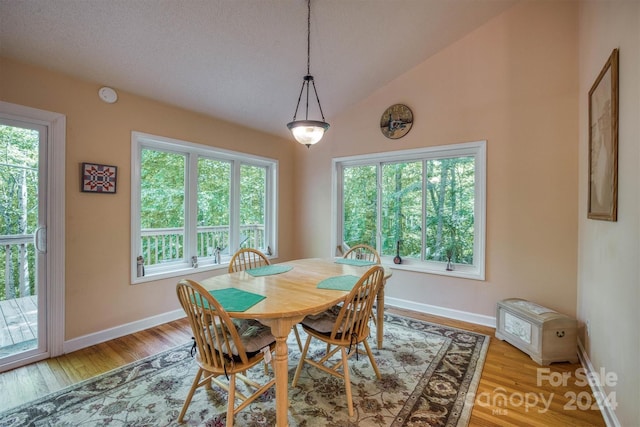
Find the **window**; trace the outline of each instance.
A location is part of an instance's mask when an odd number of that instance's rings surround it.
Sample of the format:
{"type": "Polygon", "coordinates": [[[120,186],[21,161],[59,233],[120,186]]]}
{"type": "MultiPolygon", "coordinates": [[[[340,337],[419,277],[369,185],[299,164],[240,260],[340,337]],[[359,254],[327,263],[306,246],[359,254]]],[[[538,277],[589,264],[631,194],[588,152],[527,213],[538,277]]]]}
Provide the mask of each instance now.
{"type": "Polygon", "coordinates": [[[183,274],[189,272],[215,268],[220,265],[226,265],[235,251],[242,247],[253,247],[273,256],[277,250],[275,213],[277,161],[269,159],[157,136],[132,132],[132,282],[135,283],[183,274]]]}
{"type": "Polygon", "coordinates": [[[363,243],[376,247],[385,262],[391,262],[398,249],[403,261],[399,268],[484,280],[485,220],[485,183],[486,141],[469,143],[333,159],[337,218],[335,231],[336,245],[351,246],[363,243]]]}

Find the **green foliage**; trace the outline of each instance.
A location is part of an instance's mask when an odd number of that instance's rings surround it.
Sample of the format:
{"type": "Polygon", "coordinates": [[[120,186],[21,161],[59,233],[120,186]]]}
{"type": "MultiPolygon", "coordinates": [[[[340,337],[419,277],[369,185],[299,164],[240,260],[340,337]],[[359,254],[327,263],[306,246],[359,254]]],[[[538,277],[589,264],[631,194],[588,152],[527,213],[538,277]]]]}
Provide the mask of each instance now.
{"type": "Polygon", "coordinates": [[[427,199],[428,197],[426,220],[427,225],[425,258],[430,260],[447,261],[447,253],[451,256],[452,263],[473,264],[474,226],[474,201],[475,165],[472,157],[455,158],[427,161],[427,199]]]}
{"type": "Polygon", "coordinates": [[[343,173],[343,241],[350,246],[362,243],[376,247],[377,182],[376,166],[367,165],[363,166],[345,167],[343,173]]]}
{"type": "MultiPolygon", "coordinates": [[[[161,235],[143,238],[143,256],[147,265],[184,258],[185,199],[187,166],[187,157],[183,154],[152,149],[143,149],[141,159],[141,227],[148,230],[159,229],[167,229],[161,235]]],[[[229,241],[231,217],[231,189],[233,180],[232,163],[226,160],[204,157],[199,157],[197,161],[197,256],[212,256],[217,247],[223,250],[229,247],[229,241]]],[[[264,246],[264,228],[265,224],[267,171],[265,167],[243,164],[240,168],[240,225],[246,245],[260,247],[264,246]]]]}
{"type": "Polygon", "coordinates": [[[148,149],[143,149],[141,155],[141,225],[142,229],[184,227],[185,215],[184,217],[185,198],[184,189],[185,185],[186,161],[185,155],[148,149]]]}
{"type": "MultiPolygon", "coordinates": [[[[382,255],[396,255],[396,243],[400,240],[400,255],[404,257],[446,262],[448,254],[454,263],[473,264],[474,227],[475,166],[473,157],[457,157],[424,161],[385,163],[381,166],[381,186],[380,190],[381,208],[380,226],[382,247],[378,248],[382,255]]],[[[350,246],[360,243],[376,246],[377,219],[378,179],[377,165],[346,166],[343,170],[343,240],[350,246]]]]}
{"type": "Polygon", "coordinates": [[[216,226],[229,225],[231,164],[229,162],[205,158],[198,159],[198,226],[216,226]]]}
{"type": "Polygon", "coordinates": [[[242,225],[257,224],[264,224],[265,220],[266,204],[265,198],[266,194],[266,168],[249,165],[242,165],[240,173],[240,222],[242,225]]]}
{"type": "Polygon", "coordinates": [[[386,164],[382,166],[382,197],[383,201],[382,220],[382,255],[395,255],[398,241],[400,241],[400,256],[420,259],[422,244],[422,162],[417,162],[386,164]]]}
{"type": "MultiPolygon", "coordinates": [[[[39,132],[35,130],[0,125],[0,235],[29,235],[33,234],[38,225],[38,173],[39,151],[39,132]]],[[[4,298],[8,295],[20,296],[19,281],[21,269],[27,280],[30,294],[35,294],[35,251],[32,243],[25,243],[26,257],[26,264],[20,261],[19,245],[2,246],[0,250],[0,265],[3,273],[0,279],[0,298],[4,298]],[[5,280],[7,272],[10,278],[8,285],[13,287],[13,292],[7,292],[5,280]],[[10,251],[8,258],[6,250],[10,251]]]]}

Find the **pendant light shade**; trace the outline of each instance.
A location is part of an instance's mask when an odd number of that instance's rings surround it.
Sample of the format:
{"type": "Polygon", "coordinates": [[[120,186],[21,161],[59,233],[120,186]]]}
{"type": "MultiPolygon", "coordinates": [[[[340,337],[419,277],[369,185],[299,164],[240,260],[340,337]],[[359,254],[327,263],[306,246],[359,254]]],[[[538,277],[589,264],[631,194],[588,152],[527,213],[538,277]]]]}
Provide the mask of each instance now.
{"type": "Polygon", "coordinates": [[[307,74],[303,78],[303,82],[295,112],[293,117],[293,121],[288,123],[287,126],[292,133],[295,139],[300,143],[305,145],[309,148],[310,146],[319,142],[329,128],[329,124],[325,120],[313,77],[310,73],[310,0],[308,0],[307,39],[307,74]],[[309,100],[311,88],[313,91],[322,120],[310,120],[308,116],[309,112],[309,100]],[[305,95],[305,120],[297,120],[297,116],[302,98],[303,94],[305,95]]]}
{"type": "Polygon", "coordinates": [[[319,142],[328,128],[329,128],[329,124],[325,122],[309,120],[302,120],[291,122],[287,125],[296,140],[300,143],[309,146],[319,142]]]}

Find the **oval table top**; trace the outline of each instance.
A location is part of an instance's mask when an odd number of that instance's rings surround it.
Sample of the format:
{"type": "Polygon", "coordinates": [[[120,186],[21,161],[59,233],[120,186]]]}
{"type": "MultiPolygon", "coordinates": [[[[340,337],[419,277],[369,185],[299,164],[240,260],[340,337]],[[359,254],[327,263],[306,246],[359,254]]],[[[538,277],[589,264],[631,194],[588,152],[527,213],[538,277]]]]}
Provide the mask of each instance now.
{"type": "MultiPolygon", "coordinates": [[[[290,317],[298,317],[321,312],[342,301],[349,291],[338,290],[320,289],[316,286],[322,281],[329,278],[348,275],[360,277],[373,265],[357,265],[343,264],[337,259],[310,258],[289,261],[271,265],[292,267],[289,271],[275,274],[254,277],[246,271],[225,274],[205,279],[200,283],[208,290],[234,288],[260,295],[267,297],[243,312],[229,312],[230,316],[238,318],[267,319],[290,317]]],[[[385,268],[385,279],[391,275],[390,269],[385,268]]]]}

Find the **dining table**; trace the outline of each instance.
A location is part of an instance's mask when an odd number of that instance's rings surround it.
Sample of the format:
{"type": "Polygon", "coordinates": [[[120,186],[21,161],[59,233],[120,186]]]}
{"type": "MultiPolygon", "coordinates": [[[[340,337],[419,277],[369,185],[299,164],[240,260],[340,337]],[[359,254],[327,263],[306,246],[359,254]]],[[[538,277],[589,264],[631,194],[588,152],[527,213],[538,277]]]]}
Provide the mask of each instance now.
{"type": "MultiPolygon", "coordinates": [[[[235,311],[227,310],[231,318],[255,319],[270,327],[276,341],[273,365],[276,382],[276,426],[288,426],[288,349],[287,340],[293,326],[301,322],[305,316],[320,313],[343,301],[349,293],[350,287],[375,263],[358,260],[352,260],[341,258],[309,258],[293,260],[249,270],[219,275],[202,280],[202,286],[213,294],[221,290],[229,290],[259,297],[249,301],[250,306],[240,308],[235,311]]],[[[380,288],[376,302],[376,328],[378,349],[383,347],[384,295],[384,284],[380,288]]],[[[391,270],[385,266],[384,281],[391,276],[391,270]]]]}

